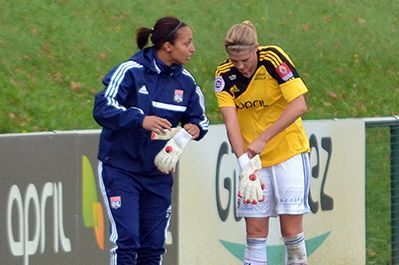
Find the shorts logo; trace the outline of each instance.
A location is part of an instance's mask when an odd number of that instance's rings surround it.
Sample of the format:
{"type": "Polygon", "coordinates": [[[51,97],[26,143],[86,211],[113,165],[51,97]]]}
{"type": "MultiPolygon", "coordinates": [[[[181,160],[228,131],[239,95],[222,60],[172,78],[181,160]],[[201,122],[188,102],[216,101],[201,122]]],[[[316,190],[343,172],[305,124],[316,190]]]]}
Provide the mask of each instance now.
{"type": "Polygon", "coordinates": [[[299,205],[303,203],[303,198],[301,197],[290,197],[288,198],[282,198],[280,199],[280,203],[287,205],[299,205]]]}
{"type": "Polygon", "coordinates": [[[175,89],[175,97],[174,95],[173,100],[177,103],[179,103],[183,101],[183,98],[184,90],[179,89],[175,89]]]}
{"type": "Polygon", "coordinates": [[[120,208],[121,206],[121,197],[119,196],[112,196],[114,197],[110,197],[110,204],[111,208],[116,209],[120,208]]]}
{"type": "Polygon", "coordinates": [[[223,89],[225,85],[225,83],[222,77],[220,77],[220,76],[216,78],[214,82],[215,93],[216,92],[221,92],[223,89]]]}
{"type": "Polygon", "coordinates": [[[278,66],[276,70],[278,74],[282,80],[286,81],[293,77],[293,74],[291,70],[288,65],[284,62],[278,66]]]}

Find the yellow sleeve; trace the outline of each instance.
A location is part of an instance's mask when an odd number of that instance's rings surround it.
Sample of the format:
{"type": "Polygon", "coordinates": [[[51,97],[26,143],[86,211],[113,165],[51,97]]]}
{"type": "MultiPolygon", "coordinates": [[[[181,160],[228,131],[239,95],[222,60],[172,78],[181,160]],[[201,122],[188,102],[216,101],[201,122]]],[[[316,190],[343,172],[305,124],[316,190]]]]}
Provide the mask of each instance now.
{"type": "Polygon", "coordinates": [[[219,108],[222,107],[235,107],[235,103],[233,98],[229,93],[225,91],[220,91],[222,92],[215,92],[217,100],[217,101],[219,108]]]}
{"type": "Polygon", "coordinates": [[[301,78],[294,78],[280,85],[284,98],[289,102],[301,95],[302,95],[308,92],[308,90],[306,86],[301,78]]]}
{"type": "Polygon", "coordinates": [[[217,101],[219,107],[235,107],[235,104],[234,99],[232,95],[226,91],[226,85],[225,81],[223,77],[216,74],[216,77],[214,81],[214,89],[217,101]]]}

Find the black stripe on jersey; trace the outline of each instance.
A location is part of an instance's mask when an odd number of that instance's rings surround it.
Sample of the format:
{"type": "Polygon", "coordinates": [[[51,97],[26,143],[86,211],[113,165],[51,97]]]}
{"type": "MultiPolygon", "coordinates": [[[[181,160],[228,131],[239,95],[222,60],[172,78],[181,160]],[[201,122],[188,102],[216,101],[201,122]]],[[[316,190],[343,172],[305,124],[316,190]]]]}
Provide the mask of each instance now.
{"type": "Polygon", "coordinates": [[[226,61],[219,65],[216,70],[216,76],[222,75],[221,74],[229,71],[233,66],[233,64],[228,60],[226,60],[226,61]]]}
{"type": "Polygon", "coordinates": [[[215,76],[221,76],[225,82],[225,86],[222,90],[228,93],[233,97],[236,98],[246,91],[247,87],[249,84],[251,80],[250,78],[245,78],[234,66],[228,58],[227,60],[218,66],[216,70],[215,76]]]}
{"type": "Polygon", "coordinates": [[[281,59],[275,54],[269,51],[265,51],[267,52],[261,52],[260,55],[261,60],[263,59],[267,59],[271,61],[276,68],[282,63],[281,59]]]}
{"type": "Polygon", "coordinates": [[[278,49],[273,47],[268,46],[264,48],[259,50],[259,59],[264,66],[265,66],[269,74],[280,84],[287,82],[282,79],[277,72],[277,67],[283,62],[289,67],[293,74],[293,77],[289,78],[291,79],[300,77],[297,71],[292,63],[290,59],[283,55],[278,49]]]}

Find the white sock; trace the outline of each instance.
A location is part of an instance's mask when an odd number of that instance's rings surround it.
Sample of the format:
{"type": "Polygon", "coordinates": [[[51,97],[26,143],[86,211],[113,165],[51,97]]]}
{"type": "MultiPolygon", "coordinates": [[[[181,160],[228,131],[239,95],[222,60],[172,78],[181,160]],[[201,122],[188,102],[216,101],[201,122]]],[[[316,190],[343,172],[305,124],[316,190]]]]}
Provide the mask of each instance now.
{"type": "Polygon", "coordinates": [[[303,232],[295,236],[287,238],[284,238],[284,242],[286,246],[286,264],[289,265],[307,265],[307,255],[305,241],[303,232]]]}
{"type": "Polygon", "coordinates": [[[267,237],[265,238],[255,238],[247,237],[246,242],[246,246],[244,256],[244,265],[265,265],[267,264],[267,260],[266,245],[267,237]]]}

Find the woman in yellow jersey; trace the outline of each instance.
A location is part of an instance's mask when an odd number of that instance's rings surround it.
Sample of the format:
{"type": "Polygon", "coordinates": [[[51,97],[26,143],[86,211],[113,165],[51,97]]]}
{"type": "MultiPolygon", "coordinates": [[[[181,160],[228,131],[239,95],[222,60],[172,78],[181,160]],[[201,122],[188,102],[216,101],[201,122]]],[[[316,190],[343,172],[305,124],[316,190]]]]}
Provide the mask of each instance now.
{"type": "Polygon", "coordinates": [[[217,67],[215,77],[215,93],[225,124],[229,140],[241,168],[237,216],[245,217],[247,238],[243,265],[267,265],[266,243],[269,232],[269,217],[278,216],[282,234],[286,248],[286,264],[292,265],[307,264],[307,256],[303,228],[303,214],[309,212],[308,198],[309,188],[309,142],[303,127],[301,116],[307,109],[304,94],[308,91],[288,55],[279,46],[262,46],[258,45],[256,29],[250,21],[232,26],[226,34],[225,43],[228,59],[217,67]]]}

